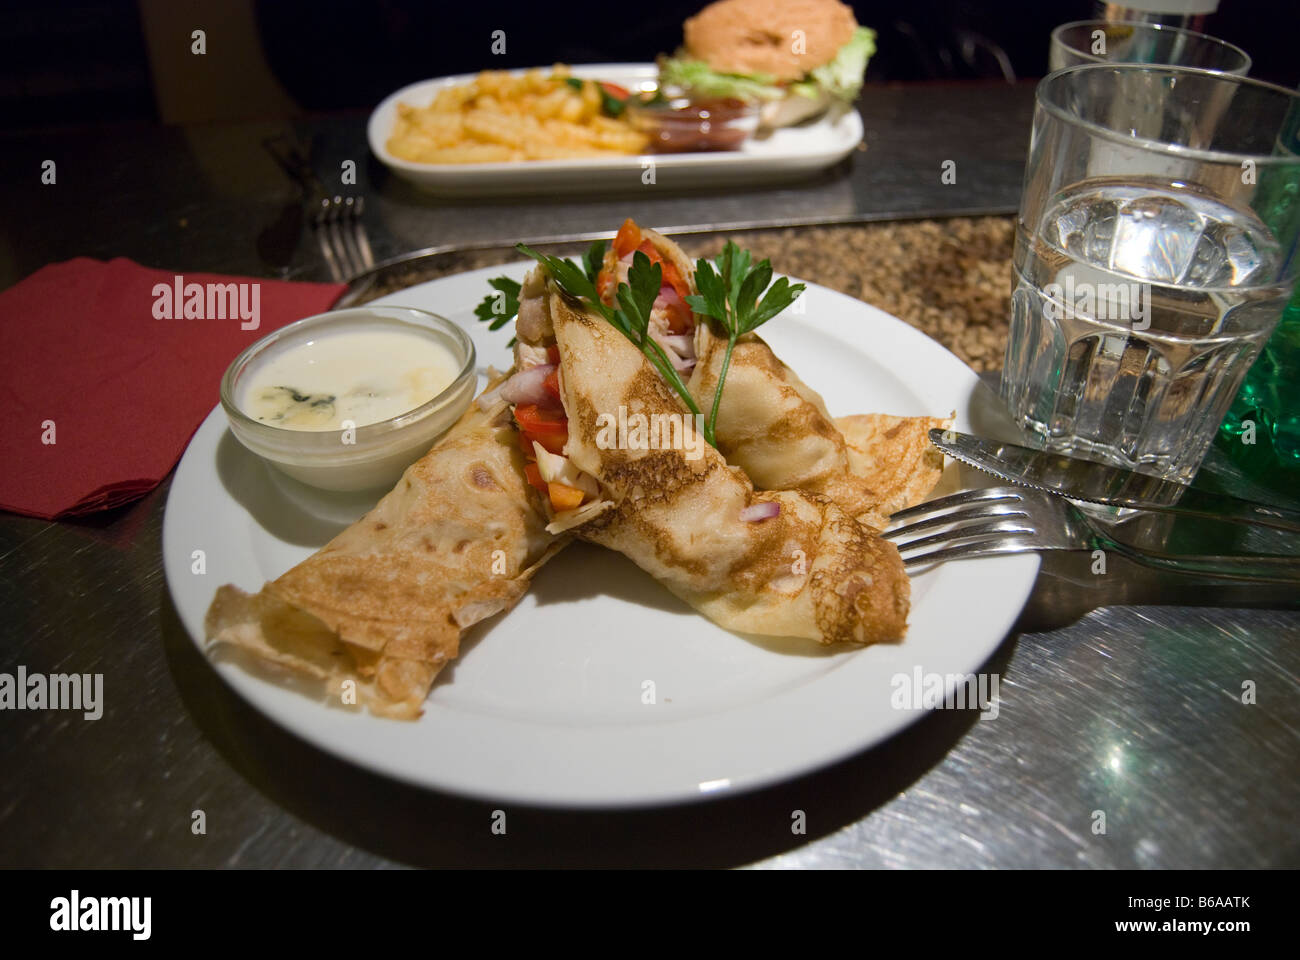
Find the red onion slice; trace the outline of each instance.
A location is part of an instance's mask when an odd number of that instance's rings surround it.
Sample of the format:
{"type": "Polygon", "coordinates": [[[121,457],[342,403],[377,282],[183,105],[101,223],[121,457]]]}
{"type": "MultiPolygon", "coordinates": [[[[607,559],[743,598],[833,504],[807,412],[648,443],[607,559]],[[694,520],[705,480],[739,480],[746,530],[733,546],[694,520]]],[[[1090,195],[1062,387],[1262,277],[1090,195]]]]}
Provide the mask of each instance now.
{"type": "Polygon", "coordinates": [[[661,333],[656,326],[652,325],[649,332],[651,338],[662,347],[673,367],[679,372],[693,368],[695,361],[694,357],[684,358],[679,351],[679,347],[672,342],[681,338],[661,333]]]}
{"type": "Polygon", "coordinates": [[[544,380],[556,367],[552,364],[541,364],[515,374],[500,387],[500,396],[512,404],[525,404],[554,405],[555,397],[544,388],[544,380]]]}
{"type": "Polygon", "coordinates": [[[770,501],[751,504],[740,511],[739,518],[745,522],[755,522],[778,516],[780,511],[780,503],[770,501]]]}
{"type": "Polygon", "coordinates": [[[682,298],[672,286],[665,283],[661,288],[654,304],[655,308],[673,304],[681,306],[684,310],[688,310],[684,300],[682,298]]]}
{"type": "Polygon", "coordinates": [[[693,336],[686,334],[675,335],[671,334],[659,334],[654,337],[658,343],[666,349],[671,349],[686,360],[694,357],[694,351],[693,336]]]}

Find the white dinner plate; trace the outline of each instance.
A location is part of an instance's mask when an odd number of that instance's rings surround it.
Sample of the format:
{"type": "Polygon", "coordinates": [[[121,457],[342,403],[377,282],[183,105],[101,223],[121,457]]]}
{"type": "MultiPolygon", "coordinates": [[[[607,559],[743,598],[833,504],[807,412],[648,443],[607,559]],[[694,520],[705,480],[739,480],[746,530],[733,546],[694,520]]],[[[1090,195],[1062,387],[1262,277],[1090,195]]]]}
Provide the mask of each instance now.
{"type": "MultiPolygon", "coordinates": [[[[395,126],[398,102],[427,107],[439,89],[473,80],[476,74],[464,74],[423,81],[404,87],[383,100],[370,116],[367,131],[371,151],[397,175],[435,194],[460,197],[602,191],[629,192],[646,189],[651,163],[655,187],[688,188],[712,185],[749,184],[796,179],[839,162],[861,143],[864,131],[859,113],[854,109],[747,140],[740,150],[670,154],[624,155],[598,158],[471,164],[421,164],[394,157],[385,146],[395,126]]],[[[608,81],[632,90],[657,79],[657,67],[651,63],[575,65],[570,70],[575,77],[608,81]]]]}
{"type": "MultiPolygon", "coordinates": [[[[321,749],[372,770],[415,784],[500,801],[581,807],[659,804],[760,787],[819,768],[876,744],[918,719],[920,711],[890,706],[897,674],[974,674],[1005,638],[1032,587],[1039,562],[1033,554],[950,563],[913,576],[910,627],[902,644],[830,650],[810,641],[750,640],[716,627],[616,553],[576,543],[550,561],[517,607],[471,628],[462,641],[460,658],[440,674],[418,722],[399,722],[331,706],[217,658],[214,668],[237,692],[274,721],[321,749]]],[[[298,491],[235,441],[218,406],[200,427],[177,469],[163,520],[164,568],[177,609],[194,642],[202,647],[204,614],[217,587],[228,582],[253,592],[311,554],[367,505],[323,500],[307,509],[298,491]],[[196,574],[195,550],[204,551],[205,572],[196,574]]],[[[995,396],[967,366],[931,339],[875,307],[810,283],[799,314],[792,308],[762,329],[777,353],[824,395],[832,413],[957,414],[958,430],[986,429],[1001,418],[995,396]]],[[[470,329],[481,365],[509,366],[508,330],[491,332],[471,314],[493,275],[524,276],[528,263],[464,273],[404,290],[378,301],[436,311],[470,329]]]]}

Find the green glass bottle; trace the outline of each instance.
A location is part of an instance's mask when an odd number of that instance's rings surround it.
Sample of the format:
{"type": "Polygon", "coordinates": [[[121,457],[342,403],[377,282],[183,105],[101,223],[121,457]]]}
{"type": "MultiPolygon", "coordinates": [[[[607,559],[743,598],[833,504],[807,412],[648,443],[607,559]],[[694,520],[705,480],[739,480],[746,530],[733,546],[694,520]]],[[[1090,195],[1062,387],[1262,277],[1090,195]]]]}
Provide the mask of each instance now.
{"type": "Polygon", "coordinates": [[[1296,473],[1296,482],[1300,484],[1300,285],[1298,285],[1277,327],[1249,372],[1221,428],[1222,445],[1231,458],[1252,474],[1277,470],[1296,473]]]}
{"type": "MultiPolygon", "coordinates": [[[[1300,282],[1296,287],[1278,325],[1251,368],[1220,429],[1219,445],[1249,477],[1274,487],[1281,485],[1293,494],[1300,492],[1300,282]]],[[[1259,188],[1253,204],[1261,219],[1273,229],[1282,250],[1289,251],[1292,258],[1299,256],[1300,238],[1294,230],[1278,229],[1278,225],[1296,223],[1291,213],[1300,202],[1300,178],[1293,167],[1260,169],[1259,188]]],[[[1294,110],[1283,120],[1283,130],[1275,143],[1274,152],[1292,156],[1300,152],[1300,113],[1294,110]]]]}

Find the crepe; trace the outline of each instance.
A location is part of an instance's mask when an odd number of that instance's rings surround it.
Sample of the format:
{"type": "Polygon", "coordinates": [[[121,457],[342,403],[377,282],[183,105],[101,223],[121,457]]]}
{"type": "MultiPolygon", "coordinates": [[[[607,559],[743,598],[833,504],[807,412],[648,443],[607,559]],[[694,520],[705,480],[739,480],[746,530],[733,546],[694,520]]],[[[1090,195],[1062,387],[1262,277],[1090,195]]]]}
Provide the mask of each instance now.
{"type": "Polygon", "coordinates": [[[573,302],[548,283],[548,322],[559,348],[561,400],[568,417],[568,438],[563,451],[573,466],[598,481],[599,495],[552,526],[622,553],[674,593],[722,627],[744,633],[812,639],[824,643],[898,641],[905,631],[910,586],[896,547],[879,538],[830,500],[796,491],[757,492],[744,473],[728,465],[720,453],[709,445],[647,448],[609,443],[609,417],[689,417],[685,406],[639,350],[603,318],[573,302]],[[755,521],[742,519],[742,513],[764,504],[777,504],[776,515],[755,521]]]}
{"type": "Polygon", "coordinates": [[[438,672],[457,655],[460,636],[467,627],[514,605],[524,593],[533,574],[565,541],[545,532],[546,517],[523,478],[523,461],[502,400],[485,412],[476,403],[427,455],[409,467],[394,489],[368,513],[317,552],[252,596],[230,585],[220,587],[206,617],[209,648],[238,650],[263,665],[276,665],[307,681],[334,702],[364,704],[375,714],[404,719],[416,718],[438,672]]]}
{"type": "MultiPolygon", "coordinates": [[[[714,428],[718,449],[728,462],[742,468],[759,490],[795,489],[832,499],[849,514],[877,528],[884,528],[890,513],[923,500],[939,480],[932,468],[936,460],[942,473],[942,453],[921,457],[931,449],[924,432],[932,426],[951,426],[951,419],[924,417],[917,419],[864,414],[867,419],[846,418],[852,429],[873,429],[886,421],[893,432],[876,436],[868,454],[851,451],[840,421],[832,421],[821,396],[801,380],[756,333],[742,335],[733,350],[714,428]],[[919,451],[912,442],[918,433],[925,442],[919,451]]],[[[686,387],[703,410],[711,409],[728,341],[717,333],[707,318],[700,318],[694,332],[696,363],[686,387]]],[[[683,251],[672,241],[652,230],[641,231],[664,257],[672,261],[683,277],[692,277],[694,269],[683,251]]]]}
{"type": "Polygon", "coordinates": [[[887,525],[891,514],[922,502],[939,483],[945,464],[944,454],[929,441],[930,429],[949,429],[954,417],[904,417],[885,414],[862,414],[837,418],[833,422],[844,438],[849,474],[861,478],[871,491],[873,507],[858,516],[859,520],[881,530],[887,525]]]}

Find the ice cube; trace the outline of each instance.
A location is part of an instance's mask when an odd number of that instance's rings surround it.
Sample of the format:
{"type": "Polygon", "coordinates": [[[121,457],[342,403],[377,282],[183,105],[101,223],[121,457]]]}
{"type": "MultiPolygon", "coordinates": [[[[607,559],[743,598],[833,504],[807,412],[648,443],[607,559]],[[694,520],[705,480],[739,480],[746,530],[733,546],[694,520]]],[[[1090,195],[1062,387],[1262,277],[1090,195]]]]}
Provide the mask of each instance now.
{"type": "Polygon", "coordinates": [[[1087,223],[1088,211],[1086,203],[1070,205],[1061,210],[1055,218],[1055,228],[1056,232],[1055,245],[1062,250],[1078,256],[1082,253],[1081,244],[1082,232],[1087,223]]]}
{"type": "Polygon", "coordinates": [[[1238,227],[1225,225],[1222,238],[1226,265],[1230,271],[1229,285],[1236,286],[1245,284],[1265,261],[1252,236],[1238,227]]]}
{"type": "Polygon", "coordinates": [[[1115,270],[1143,280],[1174,284],[1183,276],[1191,263],[1203,230],[1203,221],[1195,211],[1177,200],[1162,196],[1145,196],[1124,201],[1120,206],[1113,245],[1112,263],[1115,270]]]}
{"type": "Polygon", "coordinates": [[[1228,262],[1222,237],[1225,227],[1223,223],[1213,222],[1207,226],[1198,242],[1194,256],[1182,281],[1186,285],[1196,287],[1212,287],[1224,285],[1228,276],[1228,262]]]}
{"type": "Polygon", "coordinates": [[[1090,218],[1083,232],[1083,253],[1088,261],[1099,266],[1109,266],[1118,216],[1118,205],[1114,203],[1093,203],[1090,218]]]}

